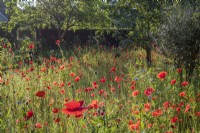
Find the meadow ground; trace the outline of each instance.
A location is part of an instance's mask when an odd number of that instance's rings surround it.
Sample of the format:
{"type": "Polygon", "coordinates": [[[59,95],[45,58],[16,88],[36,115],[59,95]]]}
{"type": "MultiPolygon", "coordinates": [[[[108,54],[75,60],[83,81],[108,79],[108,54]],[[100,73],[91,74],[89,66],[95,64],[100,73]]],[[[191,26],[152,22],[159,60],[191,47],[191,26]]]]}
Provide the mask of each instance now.
{"type": "Polygon", "coordinates": [[[107,50],[103,47],[96,48],[88,47],[82,48],[78,47],[71,51],[61,51],[62,57],[58,58],[55,54],[49,54],[49,57],[44,58],[40,57],[36,60],[31,61],[26,64],[22,62],[14,70],[15,55],[6,48],[3,49],[2,60],[3,64],[11,68],[1,72],[0,84],[0,132],[11,133],[34,132],[43,133],[82,133],[86,132],[91,133],[127,133],[131,132],[144,133],[196,133],[200,132],[200,94],[198,77],[200,73],[194,73],[193,79],[189,82],[180,79],[180,75],[185,73],[183,68],[175,68],[172,61],[154,52],[152,53],[153,62],[153,66],[149,68],[146,67],[145,50],[135,48],[123,50],[116,48],[107,50]]]}

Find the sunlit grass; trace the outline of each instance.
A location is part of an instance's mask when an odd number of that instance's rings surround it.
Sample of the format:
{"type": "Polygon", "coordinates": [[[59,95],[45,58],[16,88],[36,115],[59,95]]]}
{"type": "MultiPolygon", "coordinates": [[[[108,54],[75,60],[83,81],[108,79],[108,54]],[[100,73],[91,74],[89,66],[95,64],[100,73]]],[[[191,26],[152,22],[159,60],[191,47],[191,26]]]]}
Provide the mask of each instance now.
{"type": "Polygon", "coordinates": [[[88,47],[86,48],[77,48],[73,51],[62,51],[62,58],[48,58],[44,60],[40,57],[37,61],[35,59],[31,65],[23,64],[13,69],[11,66],[17,66],[16,62],[14,59],[15,55],[10,53],[4,49],[1,62],[8,67],[2,73],[1,79],[0,94],[1,115],[0,122],[0,131],[5,132],[69,132],[67,133],[84,132],[148,132],[152,133],[159,132],[199,132],[199,90],[193,91],[198,87],[194,78],[187,86],[181,86],[181,82],[179,78],[179,74],[174,66],[172,61],[154,52],[152,53],[153,66],[147,69],[145,51],[141,49],[131,49],[121,50],[117,48],[108,50],[97,48],[88,47]],[[77,101],[84,100],[83,107],[89,107],[94,100],[97,100],[97,108],[89,109],[83,112],[83,116],[79,118],[64,114],[62,110],[65,106],[64,104],[73,100],[77,101]],[[148,87],[152,87],[154,90],[151,95],[147,96],[143,93],[148,87]],[[157,74],[162,71],[168,74],[162,79],[158,79],[157,74]],[[29,110],[34,112],[33,116],[29,119],[25,119],[29,110]],[[35,96],[38,91],[45,91],[44,97],[35,96]],[[179,92],[185,92],[186,96],[180,98],[179,92]],[[137,96],[133,96],[132,92],[137,90],[139,92],[137,96]],[[59,109],[58,114],[51,111],[55,108],[59,109]],[[176,79],[176,83],[172,86],[171,79],[176,79]],[[172,118],[178,117],[177,121],[173,122],[172,118]],[[145,107],[147,103],[150,104],[150,108],[145,107]],[[167,106],[165,102],[169,102],[169,105],[167,106]],[[156,113],[159,109],[161,113],[156,113]],[[35,63],[40,61],[40,64],[35,63]],[[189,107],[188,111],[185,109],[189,107]],[[116,52],[118,55],[116,58],[116,52]]]}

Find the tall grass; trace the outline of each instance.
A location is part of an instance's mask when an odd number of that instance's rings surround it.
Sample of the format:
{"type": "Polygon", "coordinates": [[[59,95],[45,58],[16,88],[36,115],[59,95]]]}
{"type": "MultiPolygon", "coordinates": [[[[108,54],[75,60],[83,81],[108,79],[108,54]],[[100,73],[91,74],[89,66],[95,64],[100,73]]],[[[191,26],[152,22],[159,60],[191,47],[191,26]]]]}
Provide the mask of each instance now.
{"type": "Polygon", "coordinates": [[[198,132],[200,123],[200,110],[199,101],[200,95],[198,87],[199,83],[195,78],[185,86],[181,86],[181,82],[179,78],[179,74],[174,66],[172,61],[154,52],[153,53],[153,67],[147,68],[145,64],[145,51],[141,49],[137,48],[122,50],[115,48],[108,50],[103,48],[85,47],[78,47],[73,50],[66,50],[60,49],[63,56],[58,57],[56,53],[49,53],[49,58],[44,59],[40,57],[32,63],[23,63],[19,66],[14,58],[21,55],[17,55],[8,52],[8,48],[3,48],[1,58],[2,67],[6,68],[2,72],[1,76],[0,97],[0,132],[53,132],[70,133],[97,132],[101,133],[120,132],[143,132],[147,133],[166,132],[175,132],[185,133],[198,132]],[[68,103],[73,100],[77,101],[84,100],[84,107],[88,107],[88,110],[84,111],[82,117],[78,118],[73,116],[64,114],[62,110],[66,106],[63,104],[68,103]],[[155,90],[151,95],[147,96],[143,92],[150,87],[155,90]],[[167,73],[166,78],[160,79],[156,76],[162,71],[167,73]],[[41,97],[35,96],[38,91],[45,91],[45,96],[41,97]],[[26,119],[27,112],[32,110],[34,114],[31,118],[26,119]],[[96,108],[91,108],[93,100],[97,100],[96,108]],[[139,94],[133,97],[132,92],[138,90],[139,94]],[[56,108],[60,110],[57,114],[51,111],[56,108]],[[171,82],[172,79],[176,79],[176,83],[172,85],[171,82]],[[185,92],[186,96],[180,96],[180,92],[185,92]],[[81,80],[75,81],[77,76],[81,80]],[[150,108],[144,104],[150,104],[150,108]],[[174,120],[176,116],[179,120],[174,120]]]}

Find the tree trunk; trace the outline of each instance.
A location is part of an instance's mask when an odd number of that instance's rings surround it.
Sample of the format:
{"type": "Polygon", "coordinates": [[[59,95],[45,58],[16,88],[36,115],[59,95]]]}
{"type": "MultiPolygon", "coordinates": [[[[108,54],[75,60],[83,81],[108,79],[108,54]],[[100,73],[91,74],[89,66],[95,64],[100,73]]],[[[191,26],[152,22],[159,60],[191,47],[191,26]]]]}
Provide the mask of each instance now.
{"type": "Polygon", "coordinates": [[[60,29],[58,29],[57,33],[58,31],[58,38],[61,42],[62,37],[61,39],[62,34],[62,30],[60,29]]]}
{"type": "Polygon", "coordinates": [[[150,38],[150,21],[148,21],[148,27],[147,31],[148,37],[148,43],[146,47],[146,57],[147,63],[147,67],[150,67],[152,62],[151,57],[151,47],[150,43],[149,43],[151,39],[150,38]]]}
{"type": "Polygon", "coordinates": [[[148,45],[145,50],[146,50],[146,55],[147,67],[150,67],[152,62],[151,55],[151,49],[148,45]]]}

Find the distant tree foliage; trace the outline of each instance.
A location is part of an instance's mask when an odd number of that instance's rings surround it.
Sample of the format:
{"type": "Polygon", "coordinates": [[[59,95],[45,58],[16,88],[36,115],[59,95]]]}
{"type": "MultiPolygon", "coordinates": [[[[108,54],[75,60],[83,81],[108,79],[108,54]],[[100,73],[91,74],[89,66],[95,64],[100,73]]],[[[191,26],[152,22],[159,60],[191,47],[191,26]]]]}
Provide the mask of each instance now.
{"type": "Polygon", "coordinates": [[[62,41],[64,37],[67,30],[71,30],[87,28],[96,27],[105,27],[105,25],[108,19],[108,17],[106,17],[106,13],[101,9],[102,1],[100,0],[94,0],[96,1],[88,0],[37,0],[37,4],[36,7],[31,7],[25,4],[25,8],[23,10],[18,7],[17,6],[17,2],[15,1],[11,1],[7,0],[5,2],[7,9],[7,15],[8,13],[10,19],[9,20],[8,25],[4,26],[3,28],[9,32],[16,27],[25,25],[26,26],[30,26],[30,29],[36,29],[38,28],[43,29],[47,28],[51,29],[52,28],[57,30],[58,34],[58,38],[62,41]]]}

